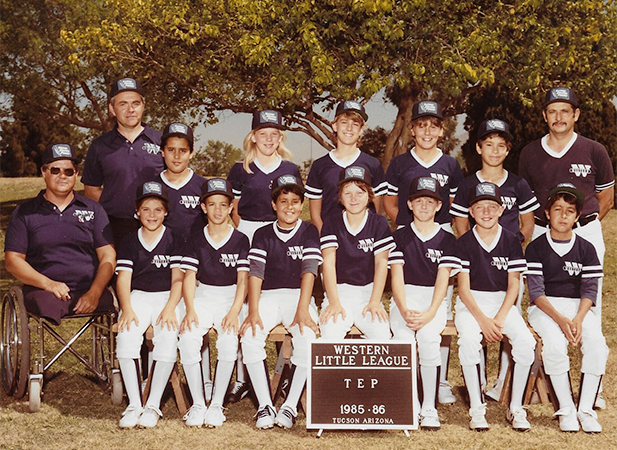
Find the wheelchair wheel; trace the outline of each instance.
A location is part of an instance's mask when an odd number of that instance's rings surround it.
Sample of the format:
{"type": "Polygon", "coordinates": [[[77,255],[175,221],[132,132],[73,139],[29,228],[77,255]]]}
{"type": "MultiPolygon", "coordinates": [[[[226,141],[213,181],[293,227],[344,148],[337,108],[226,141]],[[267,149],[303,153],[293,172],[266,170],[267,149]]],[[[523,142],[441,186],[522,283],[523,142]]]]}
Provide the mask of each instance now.
{"type": "Polygon", "coordinates": [[[31,377],[29,384],[29,408],[30,412],[37,412],[40,410],[42,390],[42,375],[38,375],[40,376],[31,377]]]}
{"type": "Polygon", "coordinates": [[[17,399],[22,398],[25,394],[28,384],[28,379],[30,368],[30,340],[27,314],[23,298],[23,292],[19,286],[14,286],[2,297],[0,317],[0,376],[3,388],[8,395],[12,395],[17,399]]]}

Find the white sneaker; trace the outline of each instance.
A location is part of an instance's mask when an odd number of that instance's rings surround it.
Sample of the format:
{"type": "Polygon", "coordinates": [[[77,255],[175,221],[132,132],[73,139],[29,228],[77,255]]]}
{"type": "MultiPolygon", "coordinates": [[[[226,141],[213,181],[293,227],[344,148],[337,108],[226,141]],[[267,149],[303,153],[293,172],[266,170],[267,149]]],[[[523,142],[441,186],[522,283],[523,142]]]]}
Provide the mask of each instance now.
{"type": "Polygon", "coordinates": [[[584,432],[589,433],[602,433],[602,428],[597,419],[597,415],[595,411],[578,411],[577,414],[578,419],[584,432]]]}
{"type": "Polygon", "coordinates": [[[139,426],[147,428],[152,428],[156,426],[160,417],[162,417],[162,413],[161,413],[160,409],[152,405],[146,405],[143,412],[139,418],[138,423],[139,426]]]}
{"type": "Polygon", "coordinates": [[[497,379],[493,387],[487,391],[486,391],[485,395],[492,400],[499,402],[501,395],[504,383],[504,381],[500,379],[497,379]]]}
{"type": "Polygon", "coordinates": [[[293,410],[290,406],[284,405],[279,411],[275,419],[275,424],[281,428],[290,429],[296,421],[297,412],[293,410]]]}
{"type": "Polygon", "coordinates": [[[479,407],[471,409],[469,410],[470,420],[469,426],[471,430],[480,431],[486,431],[489,427],[485,417],[486,411],[486,405],[484,404],[479,407]]]}
{"type": "Polygon", "coordinates": [[[268,405],[257,411],[255,417],[257,418],[256,423],[256,427],[259,429],[266,429],[273,428],[275,420],[276,415],[276,411],[273,406],[268,405]]]}
{"type": "Polygon", "coordinates": [[[436,430],[440,429],[440,422],[438,416],[437,409],[422,409],[420,416],[420,425],[421,429],[428,430],[436,430]]]}
{"type": "Polygon", "coordinates": [[[451,404],[456,402],[456,398],[452,392],[452,386],[449,382],[445,381],[439,383],[438,395],[438,402],[441,404],[451,404]]]}
{"type": "Polygon", "coordinates": [[[223,411],[223,407],[218,404],[213,404],[208,408],[204,418],[204,423],[206,427],[212,428],[220,426],[226,421],[226,418],[223,411]]]}
{"type": "Polygon", "coordinates": [[[559,422],[560,430],[563,432],[578,432],[580,428],[579,427],[579,423],[577,418],[576,411],[574,407],[564,407],[554,413],[554,417],[559,417],[559,422]]]}
{"type": "Polygon", "coordinates": [[[507,420],[512,424],[512,428],[516,431],[526,431],[530,430],[530,424],[527,419],[527,414],[525,409],[526,408],[522,407],[514,410],[508,409],[506,416],[507,420]]]}
{"type": "Polygon", "coordinates": [[[134,428],[137,424],[140,417],[144,409],[140,406],[138,407],[130,405],[125,409],[119,422],[119,427],[121,428],[130,429],[134,428]]]}
{"type": "Polygon", "coordinates": [[[204,423],[204,417],[206,413],[207,408],[203,405],[193,405],[186,413],[183,418],[185,422],[186,426],[193,427],[201,427],[204,423]]]}
{"type": "Polygon", "coordinates": [[[206,402],[210,402],[212,399],[213,390],[214,386],[212,381],[208,380],[204,382],[204,390],[205,398],[206,402]]]}
{"type": "Polygon", "coordinates": [[[603,396],[602,392],[599,392],[596,398],[594,405],[594,409],[598,409],[602,410],[606,409],[606,401],[604,397],[603,396]]]}

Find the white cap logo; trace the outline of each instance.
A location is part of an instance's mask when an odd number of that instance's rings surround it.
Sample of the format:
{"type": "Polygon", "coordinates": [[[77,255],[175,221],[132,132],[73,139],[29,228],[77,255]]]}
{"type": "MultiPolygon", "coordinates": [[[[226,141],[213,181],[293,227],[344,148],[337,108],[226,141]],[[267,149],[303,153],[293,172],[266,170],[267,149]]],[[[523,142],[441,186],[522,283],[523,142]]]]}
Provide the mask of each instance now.
{"type": "Polygon", "coordinates": [[[364,168],[356,166],[351,166],[353,167],[348,167],[346,170],[346,178],[357,178],[364,179],[365,173],[365,172],[364,168]]]}
{"type": "Polygon", "coordinates": [[[418,190],[429,190],[433,192],[436,192],[436,180],[432,178],[428,177],[424,177],[419,179],[418,184],[418,190]]]}
{"type": "Polygon", "coordinates": [[[170,133],[176,133],[188,135],[188,127],[185,125],[181,123],[174,123],[170,125],[169,130],[170,133]]]}
{"type": "Polygon", "coordinates": [[[477,192],[481,195],[486,195],[495,196],[495,189],[493,185],[485,183],[482,183],[477,185],[477,192]]]}
{"type": "Polygon", "coordinates": [[[72,154],[70,146],[65,144],[57,144],[52,146],[52,150],[53,158],[71,158],[72,154]]]}
{"type": "Polygon", "coordinates": [[[296,184],[296,179],[294,176],[290,175],[284,175],[278,178],[278,185],[281,186],[291,184],[296,184]]]}
{"type": "Polygon", "coordinates": [[[487,131],[494,130],[505,131],[505,124],[504,122],[500,120],[495,119],[493,120],[489,120],[487,121],[487,125],[486,127],[487,131]]]}
{"type": "Polygon", "coordinates": [[[260,121],[263,123],[267,122],[270,123],[278,123],[278,117],[276,112],[272,111],[261,111],[260,114],[260,121]]]}
{"type": "Polygon", "coordinates": [[[358,102],[354,101],[345,101],[344,105],[344,109],[350,109],[361,110],[362,108],[362,107],[358,102]]]}
{"type": "Polygon", "coordinates": [[[130,78],[125,78],[118,81],[118,86],[120,90],[132,89],[136,89],[137,88],[135,80],[130,78]]]}
{"type": "Polygon", "coordinates": [[[551,95],[552,99],[559,99],[570,100],[570,90],[566,88],[553,88],[551,91],[551,95]]]}
{"type": "Polygon", "coordinates": [[[208,192],[219,191],[227,191],[227,187],[225,181],[221,179],[212,179],[208,181],[208,192]]]}
{"type": "Polygon", "coordinates": [[[421,102],[419,106],[419,112],[422,113],[437,113],[437,104],[434,102],[421,102]]]}
{"type": "Polygon", "coordinates": [[[162,195],[162,187],[159,183],[155,182],[149,182],[144,184],[143,189],[143,194],[153,194],[162,195]]]}
{"type": "Polygon", "coordinates": [[[569,183],[559,183],[557,186],[557,187],[562,188],[566,187],[569,188],[576,189],[576,188],[573,184],[569,183]]]}

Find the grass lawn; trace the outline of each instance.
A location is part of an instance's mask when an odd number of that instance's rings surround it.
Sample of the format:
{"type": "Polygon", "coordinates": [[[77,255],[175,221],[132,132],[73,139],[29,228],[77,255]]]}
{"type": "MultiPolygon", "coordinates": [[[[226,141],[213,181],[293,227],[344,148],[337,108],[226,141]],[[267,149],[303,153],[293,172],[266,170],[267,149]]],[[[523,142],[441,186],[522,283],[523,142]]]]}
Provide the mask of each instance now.
{"type": "MultiPolygon", "coordinates": [[[[443,429],[436,432],[416,431],[408,439],[401,431],[355,431],[351,432],[325,431],[320,439],[316,439],[316,432],[306,430],[304,416],[301,412],[297,423],[290,432],[279,429],[260,431],[255,429],[253,416],[256,410],[248,399],[227,409],[227,422],[218,429],[189,429],[184,426],[170,391],[165,394],[162,407],[164,417],[154,430],[120,430],[116,425],[126,405],[112,406],[109,396],[85,371],[72,355],[65,356],[46,374],[41,412],[29,414],[27,398],[15,400],[0,390],[0,449],[171,449],[213,448],[238,449],[278,448],[283,449],[348,449],[369,448],[378,450],[403,448],[434,449],[562,449],[617,449],[617,388],[614,381],[617,368],[617,309],[613,304],[617,291],[617,211],[612,211],[603,223],[607,249],[605,265],[603,327],[611,351],[604,383],[604,393],[609,409],[599,412],[599,420],[605,430],[600,435],[564,434],[559,431],[557,422],[551,419],[552,406],[534,404],[528,409],[532,430],[523,434],[512,431],[505,419],[506,408],[491,401],[488,406],[487,418],[491,428],[487,433],[469,432],[463,384],[454,343],[450,367],[450,380],[455,387],[457,404],[438,407],[443,429]]],[[[41,186],[41,180],[23,179],[0,179],[2,208],[0,242],[4,245],[4,234],[10,214],[18,201],[36,194],[41,186]]],[[[489,384],[493,382],[497,369],[497,344],[489,346],[489,384]]],[[[2,252],[0,287],[3,295],[13,282],[4,269],[4,256],[2,252]]],[[[578,390],[578,362],[574,361],[572,373],[575,394],[578,390]]],[[[270,368],[274,357],[274,348],[269,348],[270,368]]],[[[66,321],[61,330],[75,326],[66,321]]],[[[577,355],[578,351],[573,349],[572,354],[577,355]]]]}

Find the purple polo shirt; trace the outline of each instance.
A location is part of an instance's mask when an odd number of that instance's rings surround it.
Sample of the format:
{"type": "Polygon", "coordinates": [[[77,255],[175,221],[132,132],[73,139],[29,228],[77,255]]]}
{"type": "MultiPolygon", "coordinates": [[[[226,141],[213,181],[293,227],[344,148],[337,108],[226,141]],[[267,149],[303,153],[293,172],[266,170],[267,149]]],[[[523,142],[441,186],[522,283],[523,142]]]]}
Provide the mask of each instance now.
{"type": "Polygon", "coordinates": [[[12,251],[26,255],[26,261],[38,272],[56,281],[65,282],[71,291],[85,289],[89,289],[98,269],[99,262],[96,249],[114,243],[107,214],[99,203],[77,194],[71,203],[64,211],[60,212],[57,207],[43,197],[44,189],[35,198],[27,201],[18,206],[11,217],[6,234],[5,251],[12,251]]]}
{"type": "Polygon", "coordinates": [[[143,123],[144,129],[132,143],[117,131],[117,127],[94,140],[90,146],[86,156],[83,174],[81,180],[85,185],[100,187],[104,186],[100,201],[108,215],[118,218],[130,219],[134,217],[135,209],[135,198],[137,187],[145,182],[154,180],[164,169],[164,161],[160,152],[161,132],[152,129],[143,123]]]}

